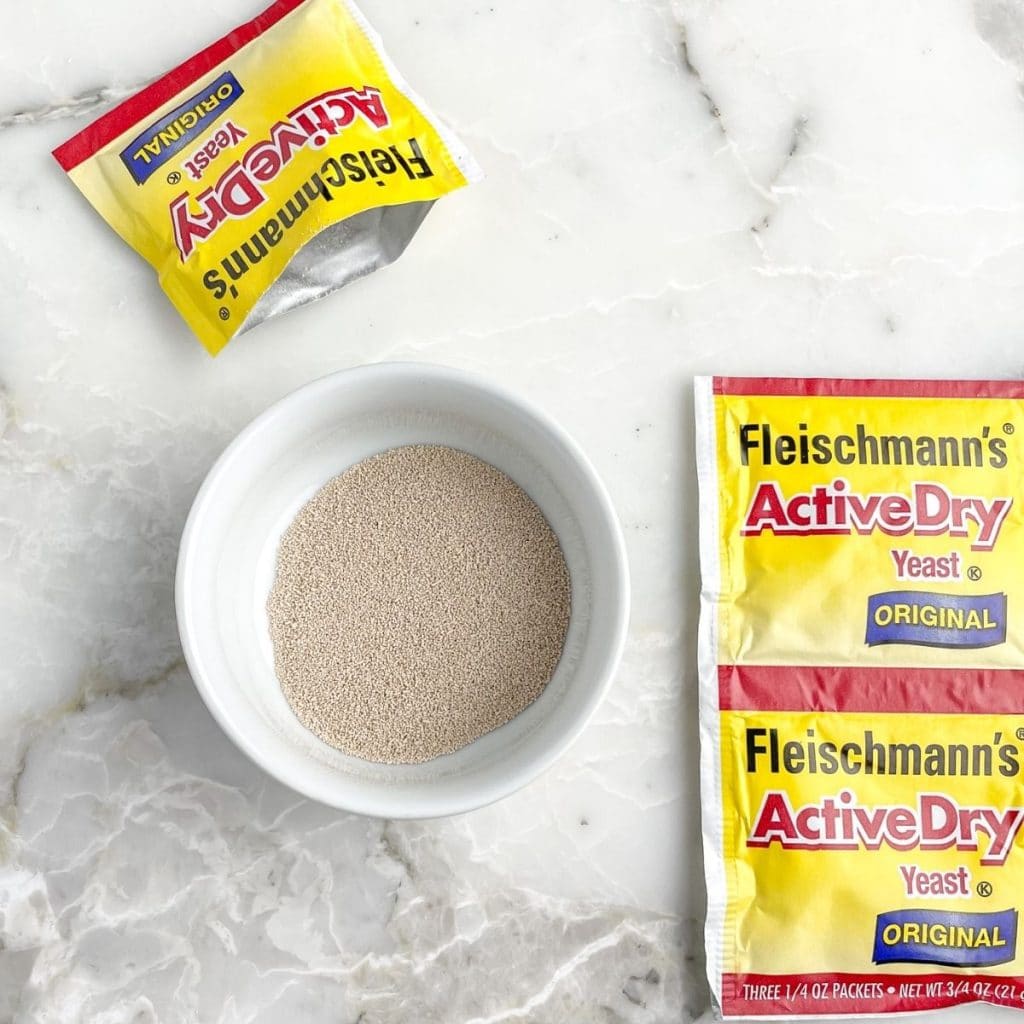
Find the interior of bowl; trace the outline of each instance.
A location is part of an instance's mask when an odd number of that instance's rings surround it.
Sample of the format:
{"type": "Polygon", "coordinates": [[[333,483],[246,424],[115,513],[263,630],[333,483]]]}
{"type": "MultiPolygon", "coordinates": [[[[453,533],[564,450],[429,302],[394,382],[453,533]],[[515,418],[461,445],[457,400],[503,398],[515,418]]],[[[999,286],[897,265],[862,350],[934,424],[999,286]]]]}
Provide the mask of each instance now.
{"type": "Polygon", "coordinates": [[[577,732],[595,705],[615,658],[622,629],[625,580],[616,525],[593,473],[558,429],[511,397],[455,372],[406,364],[388,364],[343,372],[313,383],[274,406],[244,431],[214,467],[195,504],[183,541],[178,584],[179,612],[186,652],[200,691],[227,732],[259,763],[287,784],[325,802],[359,811],[394,816],[431,816],[478,806],[516,788],[545,766],[577,732]],[[419,765],[382,765],[351,757],[323,743],[296,720],[275,677],[266,606],[275,570],[279,539],[300,507],[331,478],[368,455],[405,444],[443,444],[464,450],[496,466],[519,484],[541,508],[558,537],[572,578],[572,610],[565,648],[556,673],[542,695],[514,720],[458,751],[419,765]]]}

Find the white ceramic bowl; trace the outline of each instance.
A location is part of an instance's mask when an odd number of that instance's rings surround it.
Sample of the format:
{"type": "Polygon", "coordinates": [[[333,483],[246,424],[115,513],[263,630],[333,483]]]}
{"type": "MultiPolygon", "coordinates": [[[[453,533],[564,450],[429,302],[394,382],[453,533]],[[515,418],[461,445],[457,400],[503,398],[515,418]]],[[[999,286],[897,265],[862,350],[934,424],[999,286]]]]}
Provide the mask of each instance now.
{"type": "Polygon", "coordinates": [[[183,532],[176,577],[176,609],[183,650],[198,690],[225,732],[261,767],[291,788],[325,803],[365,814],[414,818],[452,814],[478,807],[513,792],[547,767],[580,732],[611,681],[624,642],[629,606],[628,570],[621,531],[605,489],[580,449],[550,418],[499,386],[460,371],[426,364],[391,363],[346,370],[315,381],[280,400],[247,426],[216,461],[197,495],[183,532]],[[364,457],[411,442],[442,444],[462,449],[489,462],[513,478],[541,508],[559,538],[572,578],[572,610],[565,649],[554,677],[540,697],[514,720],[458,751],[419,765],[387,766],[348,756],[323,743],[295,719],[275,677],[266,608],[280,537],[300,507],[331,478],[364,457]]]}

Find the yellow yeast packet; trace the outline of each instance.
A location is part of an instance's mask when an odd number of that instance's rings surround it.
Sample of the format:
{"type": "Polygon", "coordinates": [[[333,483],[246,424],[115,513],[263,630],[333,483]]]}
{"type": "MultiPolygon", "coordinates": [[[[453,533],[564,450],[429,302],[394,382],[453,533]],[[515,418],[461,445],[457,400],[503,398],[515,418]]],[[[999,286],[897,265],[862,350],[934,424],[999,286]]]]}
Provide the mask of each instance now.
{"type": "Polygon", "coordinates": [[[703,819],[708,898],[706,937],[709,980],[724,1017],[861,1016],[935,1009],[975,1001],[1024,1008],[1024,953],[1017,932],[1024,890],[1024,550],[1024,382],[910,381],[706,377],[695,381],[700,509],[702,600],[699,650],[703,819]]]}
{"type": "Polygon", "coordinates": [[[388,60],[376,35],[350,0],[278,0],[271,7],[114,108],[54,151],[55,158],[108,223],[157,270],[162,288],[211,354],[216,354],[232,337],[268,318],[319,297],[394,260],[402,252],[434,200],[480,176],[478,169],[460,142],[431,115],[388,60]]]}

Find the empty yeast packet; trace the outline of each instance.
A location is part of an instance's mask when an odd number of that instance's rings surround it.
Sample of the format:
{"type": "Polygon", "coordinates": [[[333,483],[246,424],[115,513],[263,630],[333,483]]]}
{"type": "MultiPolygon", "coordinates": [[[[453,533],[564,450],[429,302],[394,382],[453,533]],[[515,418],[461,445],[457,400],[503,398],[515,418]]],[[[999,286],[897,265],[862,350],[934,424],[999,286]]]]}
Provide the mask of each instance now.
{"type": "Polygon", "coordinates": [[[54,151],[56,159],[105,220],[156,269],[165,292],[211,354],[215,354],[234,336],[277,314],[320,297],[398,258],[436,199],[480,176],[473,159],[403,81],[360,12],[347,0],[279,0],[258,17],[225,36],[105,114],[54,151]]]}

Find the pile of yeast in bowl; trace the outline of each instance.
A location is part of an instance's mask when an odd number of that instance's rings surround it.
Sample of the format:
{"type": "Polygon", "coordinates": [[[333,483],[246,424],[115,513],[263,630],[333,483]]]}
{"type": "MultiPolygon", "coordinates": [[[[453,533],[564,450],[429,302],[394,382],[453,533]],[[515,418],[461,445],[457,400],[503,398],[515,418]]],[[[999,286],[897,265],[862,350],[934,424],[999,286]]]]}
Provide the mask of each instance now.
{"type": "Polygon", "coordinates": [[[296,717],[320,739],[345,753],[378,763],[415,764],[455,751],[513,719],[541,694],[558,665],[568,628],[571,602],[570,575],[558,540],[540,509],[514,481],[490,464],[457,449],[439,445],[407,445],[366,458],[327,483],[300,510],[282,537],[267,606],[276,675],[296,717]]]}

